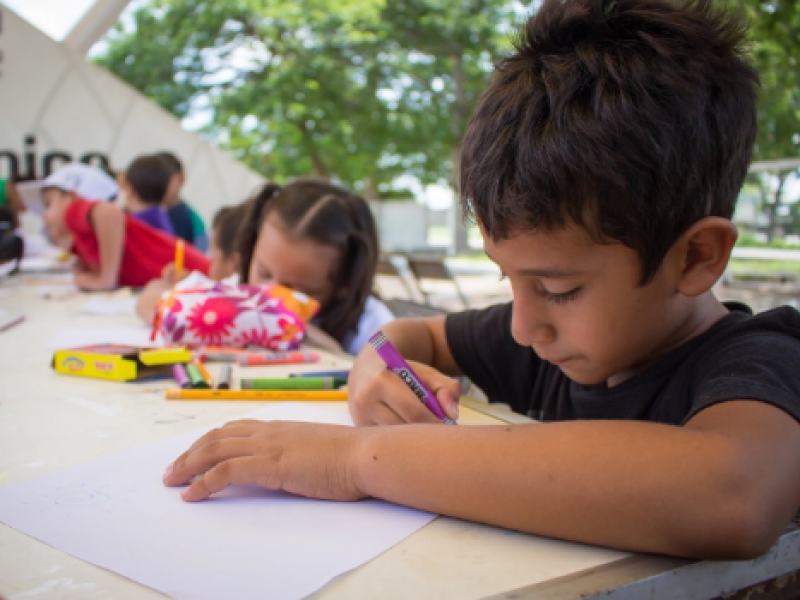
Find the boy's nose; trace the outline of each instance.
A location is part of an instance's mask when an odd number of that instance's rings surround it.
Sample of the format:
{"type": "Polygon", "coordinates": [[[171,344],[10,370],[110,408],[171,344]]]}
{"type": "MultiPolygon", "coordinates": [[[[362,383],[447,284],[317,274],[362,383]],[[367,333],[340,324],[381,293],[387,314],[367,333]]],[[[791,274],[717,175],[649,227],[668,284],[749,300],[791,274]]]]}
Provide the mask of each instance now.
{"type": "Polygon", "coordinates": [[[512,336],[519,345],[530,346],[552,343],[556,338],[556,333],[555,329],[543,316],[542,311],[534,306],[525,303],[521,303],[515,299],[512,315],[511,330],[512,336]]]}

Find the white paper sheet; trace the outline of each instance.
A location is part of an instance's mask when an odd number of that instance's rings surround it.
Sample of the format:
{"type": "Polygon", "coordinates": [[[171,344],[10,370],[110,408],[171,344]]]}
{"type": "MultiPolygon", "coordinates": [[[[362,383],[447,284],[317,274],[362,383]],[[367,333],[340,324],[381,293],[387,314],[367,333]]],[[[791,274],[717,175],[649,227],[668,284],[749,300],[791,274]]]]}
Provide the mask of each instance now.
{"type": "Polygon", "coordinates": [[[135,315],[136,298],[117,298],[93,297],[81,306],[81,312],[86,314],[101,315],[135,315]]]}
{"type": "Polygon", "coordinates": [[[150,340],[150,329],[143,327],[107,327],[105,328],[64,328],[49,342],[47,347],[51,349],[65,349],[104,344],[114,344],[145,348],[162,346],[163,342],[159,335],[154,342],[150,340]]]}
{"type": "MultiPolygon", "coordinates": [[[[163,487],[160,479],[165,468],[203,432],[198,431],[24,482],[0,487],[0,522],[70,554],[110,570],[176,598],[198,600],[228,598],[303,598],[339,575],[374,558],[431,521],[434,515],[374,500],[351,503],[318,501],[252,488],[232,488],[203,503],[189,504],[180,499],[178,489],[163,487]]],[[[347,416],[298,404],[285,404],[256,411],[242,418],[293,420],[351,424],[347,416]]]]}

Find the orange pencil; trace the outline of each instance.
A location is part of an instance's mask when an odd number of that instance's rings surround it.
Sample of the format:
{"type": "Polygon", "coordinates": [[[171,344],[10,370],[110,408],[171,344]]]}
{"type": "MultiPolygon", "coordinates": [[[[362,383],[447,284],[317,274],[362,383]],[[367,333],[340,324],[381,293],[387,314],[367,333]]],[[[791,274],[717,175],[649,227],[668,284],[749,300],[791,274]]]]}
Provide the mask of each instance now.
{"type": "Polygon", "coordinates": [[[345,401],[349,398],[347,391],[340,390],[334,391],[309,391],[287,390],[276,391],[260,390],[255,391],[247,390],[182,389],[172,389],[165,392],[165,399],[170,400],[216,400],[239,401],[345,401]]]}
{"type": "Polygon", "coordinates": [[[174,263],[176,280],[181,278],[184,264],[184,259],[185,243],[183,239],[179,239],[176,243],[175,250],[175,258],[174,263]]]}

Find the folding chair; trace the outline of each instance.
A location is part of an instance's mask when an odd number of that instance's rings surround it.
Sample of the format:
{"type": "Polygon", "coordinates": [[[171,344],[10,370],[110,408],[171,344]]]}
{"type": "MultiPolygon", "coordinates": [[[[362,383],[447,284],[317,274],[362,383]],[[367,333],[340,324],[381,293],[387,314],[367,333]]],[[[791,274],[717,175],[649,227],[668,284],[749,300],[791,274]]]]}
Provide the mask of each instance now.
{"type": "Polygon", "coordinates": [[[465,309],[469,308],[469,303],[459,284],[450,271],[441,257],[433,255],[408,255],[407,258],[409,267],[414,276],[417,281],[418,287],[424,298],[426,304],[430,305],[430,293],[423,287],[423,281],[427,280],[442,281],[447,281],[452,283],[459,298],[465,309]]]}
{"type": "MultiPolygon", "coordinates": [[[[407,279],[400,271],[392,261],[390,256],[380,255],[378,262],[376,274],[380,276],[389,277],[395,280],[399,281],[406,293],[407,299],[413,302],[418,296],[412,289],[407,279]]],[[[386,295],[382,294],[385,300],[386,295]]]]}

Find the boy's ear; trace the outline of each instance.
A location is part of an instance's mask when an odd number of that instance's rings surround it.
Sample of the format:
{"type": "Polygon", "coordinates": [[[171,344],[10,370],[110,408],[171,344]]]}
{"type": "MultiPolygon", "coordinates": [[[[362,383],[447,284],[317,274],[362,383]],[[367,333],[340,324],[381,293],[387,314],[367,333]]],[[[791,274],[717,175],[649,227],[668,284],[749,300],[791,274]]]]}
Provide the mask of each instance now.
{"type": "Polygon", "coordinates": [[[679,267],[678,280],[678,291],[685,296],[694,297],[709,291],[721,277],[728,263],[732,249],[738,236],[738,230],[730,220],[719,217],[707,217],[697,222],[684,233],[673,245],[675,264],[679,267]]]}

